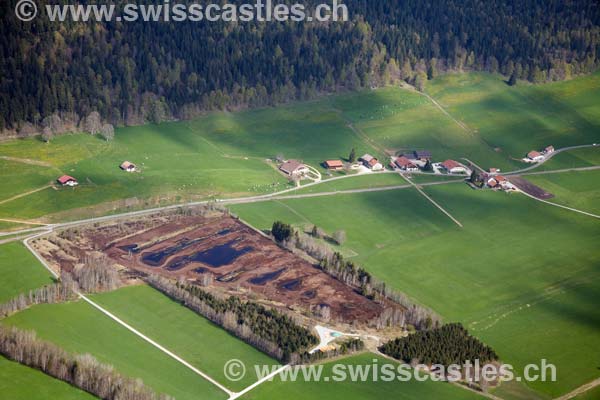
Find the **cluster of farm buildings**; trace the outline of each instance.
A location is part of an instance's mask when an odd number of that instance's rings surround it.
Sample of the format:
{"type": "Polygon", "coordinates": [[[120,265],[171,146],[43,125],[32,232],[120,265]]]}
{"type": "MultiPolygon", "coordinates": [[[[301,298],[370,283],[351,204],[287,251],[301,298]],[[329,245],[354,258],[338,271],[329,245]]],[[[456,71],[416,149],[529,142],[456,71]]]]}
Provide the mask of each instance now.
{"type": "Polygon", "coordinates": [[[536,163],[544,161],[547,157],[555,152],[555,148],[552,146],[547,146],[546,148],[541,151],[534,150],[530,151],[527,155],[523,160],[524,161],[530,163],[536,163]]]}
{"type": "MultiPolygon", "coordinates": [[[[418,150],[408,152],[392,157],[389,164],[389,168],[394,171],[403,172],[418,172],[422,170],[430,170],[437,174],[470,175],[472,170],[463,164],[450,159],[440,163],[432,163],[432,153],[426,150],[418,150]]],[[[346,163],[339,159],[331,159],[323,162],[322,166],[329,171],[340,171],[344,169],[370,171],[377,172],[385,170],[384,164],[376,157],[370,154],[365,154],[354,163],[346,163]]],[[[301,161],[291,159],[279,165],[279,170],[287,176],[297,178],[306,175],[309,171],[309,167],[301,161]]]]}
{"type": "MultiPolygon", "coordinates": [[[[61,186],[65,186],[74,187],[80,185],[77,179],[69,175],[62,175],[56,180],[61,186]]],[[[129,161],[125,161],[118,167],[123,171],[131,173],[137,171],[137,166],[129,161]]]]}

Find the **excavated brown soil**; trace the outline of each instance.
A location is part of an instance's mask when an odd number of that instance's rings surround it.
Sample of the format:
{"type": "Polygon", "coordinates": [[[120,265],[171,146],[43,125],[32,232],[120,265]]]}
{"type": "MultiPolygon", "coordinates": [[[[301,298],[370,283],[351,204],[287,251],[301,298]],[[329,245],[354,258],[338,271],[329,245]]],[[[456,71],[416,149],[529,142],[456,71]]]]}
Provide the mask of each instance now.
{"type": "Polygon", "coordinates": [[[37,242],[36,246],[39,252],[53,263],[68,271],[90,253],[103,254],[132,272],[155,273],[174,278],[180,278],[199,283],[207,272],[214,276],[212,285],[234,291],[242,289],[272,302],[282,304],[292,309],[308,311],[323,306],[330,306],[332,318],[344,321],[368,322],[380,315],[385,307],[357,293],[355,289],[332,277],[298,256],[280,247],[271,240],[234,218],[227,216],[205,217],[201,216],[173,217],[161,216],[97,226],[80,227],[74,232],[63,233],[37,242]]]}

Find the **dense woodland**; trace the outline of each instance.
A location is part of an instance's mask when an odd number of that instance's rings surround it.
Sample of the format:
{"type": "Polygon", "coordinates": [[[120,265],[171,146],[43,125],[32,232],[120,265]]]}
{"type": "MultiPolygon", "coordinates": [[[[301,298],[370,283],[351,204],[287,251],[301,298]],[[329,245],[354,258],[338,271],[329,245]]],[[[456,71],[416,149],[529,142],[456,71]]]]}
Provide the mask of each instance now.
{"type": "Polygon", "coordinates": [[[232,296],[225,299],[220,299],[197,286],[183,283],[175,283],[165,278],[151,275],[146,279],[151,286],[222,327],[248,343],[273,357],[286,362],[290,360],[294,354],[300,353],[317,344],[318,340],[309,330],[299,325],[289,317],[274,310],[268,309],[259,304],[252,302],[243,302],[238,297],[232,296]]]}
{"type": "Polygon", "coordinates": [[[514,84],[519,78],[535,82],[564,79],[594,70],[600,58],[600,8],[596,0],[409,0],[395,1],[345,0],[352,20],[345,23],[252,22],[248,23],[209,22],[149,23],[50,23],[44,17],[28,23],[16,19],[13,11],[17,0],[8,0],[0,3],[0,132],[25,135],[45,131],[47,138],[59,132],[79,129],[112,136],[112,127],[106,124],[135,124],[190,117],[207,110],[265,106],[294,100],[311,98],[323,93],[364,88],[405,80],[422,89],[425,80],[447,70],[475,70],[503,73],[514,84]]]}
{"type": "Polygon", "coordinates": [[[474,363],[476,359],[482,364],[498,360],[498,356],[493,349],[469,334],[467,330],[459,323],[452,323],[432,330],[419,332],[403,338],[398,338],[381,346],[379,351],[396,359],[411,363],[419,363],[427,365],[435,364],[447,366],[452,364],[463,365],[467,360],[474,363]]]}

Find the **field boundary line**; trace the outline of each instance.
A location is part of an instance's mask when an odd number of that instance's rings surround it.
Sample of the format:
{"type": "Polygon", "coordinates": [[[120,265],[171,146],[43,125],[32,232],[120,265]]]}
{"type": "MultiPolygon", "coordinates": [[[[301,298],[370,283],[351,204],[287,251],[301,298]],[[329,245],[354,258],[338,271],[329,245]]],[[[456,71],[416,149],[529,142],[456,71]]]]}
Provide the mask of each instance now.
{"type": "Polygon", "coordinates": [[[524,173],[518,175],[527,176],[540,175],[553,174],[573,172],[579,172],[592,171],[600,169],[600,166],[589,166],[587,167],[580,167],[570,168],[555,170],[551,170],[532,172],[524,173]]]}
{"type": "Polygon", "coordinates": [[[257,387],[262,384],[273,379],[274,377],[290,367],[289,363],[288,365],[283,366],[275,371],[274,371],[265,377],[261,379],[239,392],[231,394],[228,400],[234,400],[244,395],[257,387]]]}
{"type": "MultiPolygon", "coordinates": [[[[80,292],[75,293],[83,300],[131,332],[189,369],[230,396],[231,396],[235,393],[230,390],[205,373],[201,371],[180,357],[126,323],[90,299],[80,292]]],[[[47,264],[46,260],[37,253],[28,242],[31,240],[49,233],[50,232],[44,232],[42,233],[28,238],[23,241],[25,246],[56,279],[59,279],[59,275],[47,264]]]]}
{"type": "Polygon", "coordinates": [[[574,398],[586,392],[595,388],[596,387],[600,386],[600,378],[598,378],[594,380],[583,385],[564,395],[557,398],[554,399],[556,400],[569,400],[574,398]]]}
{"type": "Polygon", "coordinates": [[[521,191],[519,192],[523,194],[526,196],[535,200],[546,204],[564,209],[570,211],[582,214],[591,217],[598,219],[600,219],[600,216],[595,214],[580,210],[574,208],[559,204],[540,199],[525,192],[521,191]]]}
{"type": "MultiPolygon", "coordinates": [[[[423,196],[428,200],[437,208],[441,211],[447,216],[457,225],[461,228],[463,228],[463,224],[454,217],[440,205],[428,195],[416,184],[407,178],[401,173],[398,174],[401,176],[408,182],[423,196]]],[[[432,186],[431,184],[428,186],[432,186]]]]}

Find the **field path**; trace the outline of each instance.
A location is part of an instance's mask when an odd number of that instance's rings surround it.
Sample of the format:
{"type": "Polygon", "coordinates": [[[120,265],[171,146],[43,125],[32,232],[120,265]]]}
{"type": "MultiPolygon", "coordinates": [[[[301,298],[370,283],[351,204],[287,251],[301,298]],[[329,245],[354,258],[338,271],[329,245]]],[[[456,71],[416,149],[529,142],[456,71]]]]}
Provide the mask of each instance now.
{"type": "MultiPolygon", "coordinates": [[[[131,332],[170,357],[174,359],[223,391],[230,397],[234,395],[234,393],[205,373],[201,371],[177,355],[129,325],[78,291],[76,294],[83,300],[131,332]]],[[[45,259],[38,254],[29,243],[33,239],[46,234],[48,232],[41,232],[43,233],[25,239],[23,242],[26,247],[37,259],[55,278],[59,278],[59,275],[46,263],[45,259]]]]}
{"type": "Polygon", "coordinates": [[[8,161],[10,161],[22,163],[30,165],[40,166],[50,168],[54,168],[54,166],[49,163],[37,160],[22,158],[13,157],[5,156],[0,156],[0,159],[8,161]]]}
{"type": "Polygon", "coordinates": [[[459,221],[434,200],[422,190],[420,186],[425,186],[425,184],[421,185],[418,185],[413,182],[407,178],[401,173],[399,174],[408,182],[422,195],[428,200],[437,208],[441,211],[447,216],[456,224],[461,228],[463,228],[463,224],[459,221]]]}
{"type": "Polygon", "coordinates": [[[600,378],[599,378],[587,383],[564,395],[555,399],[556,400],[569,400],[574,398],[596,387],[600,386],[600,378]]]}
{"type": "Polygon", "coordinates": [[[595,214],[580,210],[570,207],[562,205],[547,201],[547,200],[540,199],[523,191],[519,191],[521,193],[528,197],[540,202],[553,206],[561,208],[566,210],[571,211],[595,218],[600,219],[600,216],[595,214]]]}
{"type": "Polygon", "coordinates": [[[42,187],[28,191],[28,192],[21,193],[10,198],[2,200],[0,200],[0,204],[4,204],[12,201],[29,195],[52,187],[53,186],[49,184],[42,187]]]}

